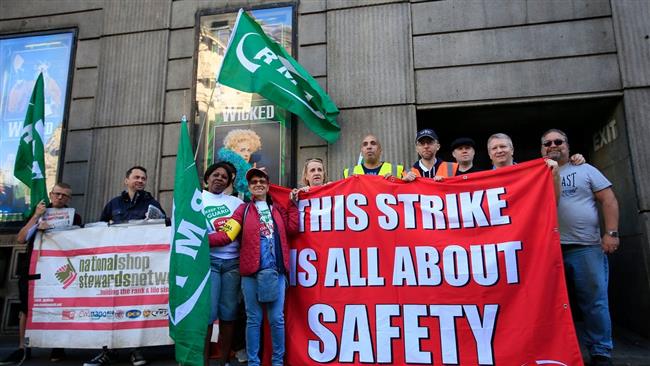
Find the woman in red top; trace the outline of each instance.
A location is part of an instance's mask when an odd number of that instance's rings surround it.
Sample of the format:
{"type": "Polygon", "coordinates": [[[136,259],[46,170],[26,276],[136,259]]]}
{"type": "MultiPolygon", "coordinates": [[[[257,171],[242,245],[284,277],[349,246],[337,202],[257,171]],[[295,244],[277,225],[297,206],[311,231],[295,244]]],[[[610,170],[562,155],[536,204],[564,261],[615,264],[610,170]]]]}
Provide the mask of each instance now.
{"type": "Polygon", "coordinates": [[[263,316],[262,303],[266,306],[267,314],[271,330],[272,346],[272,366],[282,366],[285,351],[284,306],[285,289],[287,282],[286,275],[289,270],[289,255],[288,236],[298,231],[298,211],[296,205],[290,205],[286,211],[279,205],[274,205],[269,194],[269,178],[265,171],[254,168],[247,172],[246,177],[252,201],[240,206],[229,221],[224,224],[221,230],[209,235],[210,246],[222,246],[238,238],[240,243],[240,267],[241,283],[247,315],[246,344],[249,366],[260,366],[259,352],[261,328],[263,316]]]}

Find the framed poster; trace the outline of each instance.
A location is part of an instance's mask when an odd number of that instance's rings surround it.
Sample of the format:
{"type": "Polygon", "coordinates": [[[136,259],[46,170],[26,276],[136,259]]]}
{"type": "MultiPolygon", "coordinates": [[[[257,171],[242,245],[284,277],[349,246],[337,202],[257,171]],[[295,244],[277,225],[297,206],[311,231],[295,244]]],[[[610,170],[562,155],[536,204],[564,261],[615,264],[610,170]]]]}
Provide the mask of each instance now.
{"type": "Polygon", "coordinates": [[[0,37],[0,195],[0,227],[9,227],[18,225],[24,219],[23,214],[29,207],[29,189],[13,176],[15,158],[30,97],[37,77],[42,72],[44,77],[45,111],[44,132],[46,180],[48,190],[52,188],[57,180],[63,128],[63,124],[67,111],[67,103],[70,86],[70,74],[72,57],[77,31],[71,30],[55,33],[20,35],[0,37]]]}
{"type": "MultiPolygon", "coordinates": [[[[199,125],[199,150],[201,154],[198,162],[203,169],[216,161],[225,160],[231,162],[237,170],[238,177],[233,188],[244,198],[249,198],[244,175],[250,167],[265,168],[272,182],[278,184],[289,185],[291,176],[292,126],[290,113],[257,94],[245,93],[216,83],[217,74],[224,56],[230,35],[235,23],[237,11],[225,13],[200,15],[197,66],[195,123],[199,125]]],[[[289,6],[252,10],[251,13],[262,26],[266,33],[291,53],[293,42],[293,8],[289,6]]]]}

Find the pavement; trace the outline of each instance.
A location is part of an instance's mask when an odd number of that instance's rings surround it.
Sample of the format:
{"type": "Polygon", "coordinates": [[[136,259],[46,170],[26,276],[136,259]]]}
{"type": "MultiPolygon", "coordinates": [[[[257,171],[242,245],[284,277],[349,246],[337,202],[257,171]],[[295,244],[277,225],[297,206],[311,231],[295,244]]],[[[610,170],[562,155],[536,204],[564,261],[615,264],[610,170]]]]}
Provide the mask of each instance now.
{"type": "MultiPolygon", "coordinates": [[[[617,328],[614,332],[614,341],[615,347],[612,360],[615,366],[650,366],[650,339],[644,338],[626,330],[617,328]]],[[[49,362],[50,349],[43,349],[33,348],[31,359],[24,362],[23,366],[82,366],[84,361],[88,361],[97,354],[98,350],[80,349],[66,349],[66,357],[62,362],[54,363],[49,362]]],[[[148,361],[148,365],[159,366],[174,366],[178,364],[174,361],[174,351],[172,346],[142,347],[143,353],[148,361]]],[[[12,352],[17,345],[17,336],[1,336],[0,341],[0,360],[12,352]]],[[[118,355],[118,361],[112,366],[130,366],[129,355],[129,350],[119,350],[118,355]]],[[[231,362],[231,366],[239,366],[246,365],[246,363],[241,364],[235,359],[231,362]]],[[[219,366],[218,360],[211,360],[210,365],[219,366]]],[[[585,363],[588,366],[588,358],[585,363]]]]}
{"type": "MultiPolygon", "coordinates": [[[[84,362],[88,361],[98,354],[99,350],[83,349],[65,349],[66,356],[64,360],[54,363],[49,361],[51,350],[42,348],[32,348],[31,355],[31,359],[24,362],[21,366],[82,366],[84,362]]],[[[158,366],[177,366],[174,357],[174,350],[173,346],[158,346],[156,347],[145,347],[141,348],[143,354],[148,361],[147,365],[158,366]]],[[[0,360],[17,348],[17,342],[16,337],[2,336],[0,339],[0,360]]],[[[118,360],[111,366],[131,366],[130,357],[130,352],[127,348],[117,351],[118,360]]],[[[230,366],[245,366],[247,363],[239,363],[235,357],[230,363],[230,366]]],[[[219,362],[215,359],[210,361],[210,366],[218,366],[219,362]]]]}

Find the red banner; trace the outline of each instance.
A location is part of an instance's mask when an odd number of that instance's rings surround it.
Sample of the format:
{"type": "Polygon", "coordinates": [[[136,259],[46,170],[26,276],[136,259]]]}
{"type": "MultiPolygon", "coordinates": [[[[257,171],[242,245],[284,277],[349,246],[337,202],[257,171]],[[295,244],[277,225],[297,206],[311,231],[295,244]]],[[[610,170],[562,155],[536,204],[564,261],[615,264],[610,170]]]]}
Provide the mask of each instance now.
{"type": "MultiPolygon", "coordinates": [[[[401,365],[436,364],[465,365],[581,365],[582,361],[569,308],[563,269],[551,173],[541,159],[508,168],[451,178],[440,183],[425,178],[409,183],[388,180],[377,176],[357,176],[316,188],[300,196],[301,232],[292,241],[290,286],[286,300],[287,362],[291,366],[313,365],[386,364],[401,365]]],[[[287,197],[287,190],[274,189],[276,200],[287,197]]]]}

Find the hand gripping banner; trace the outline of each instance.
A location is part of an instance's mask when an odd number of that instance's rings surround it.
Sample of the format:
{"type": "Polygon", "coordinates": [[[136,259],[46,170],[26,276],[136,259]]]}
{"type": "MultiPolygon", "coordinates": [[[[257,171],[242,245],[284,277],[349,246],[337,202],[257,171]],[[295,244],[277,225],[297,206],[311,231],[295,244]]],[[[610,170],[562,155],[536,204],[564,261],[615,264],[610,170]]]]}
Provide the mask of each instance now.
{"type": "MultiPolygon", "coordinates": [[[[299,197],[301,232],[292,241],[290,286],[286,302],[287,360],[289,365],[331,365],[372,364],[413,365],[582,365],[566,292],[551,172],[541,159],[508,168],[455,177],[440,183],[426,178],[407,183],[376,176],[358,176],[312,189],[299,197]]],[[[287,191],[275,188],[274,195],[276,202],[288,196],[287,191]]]]}

